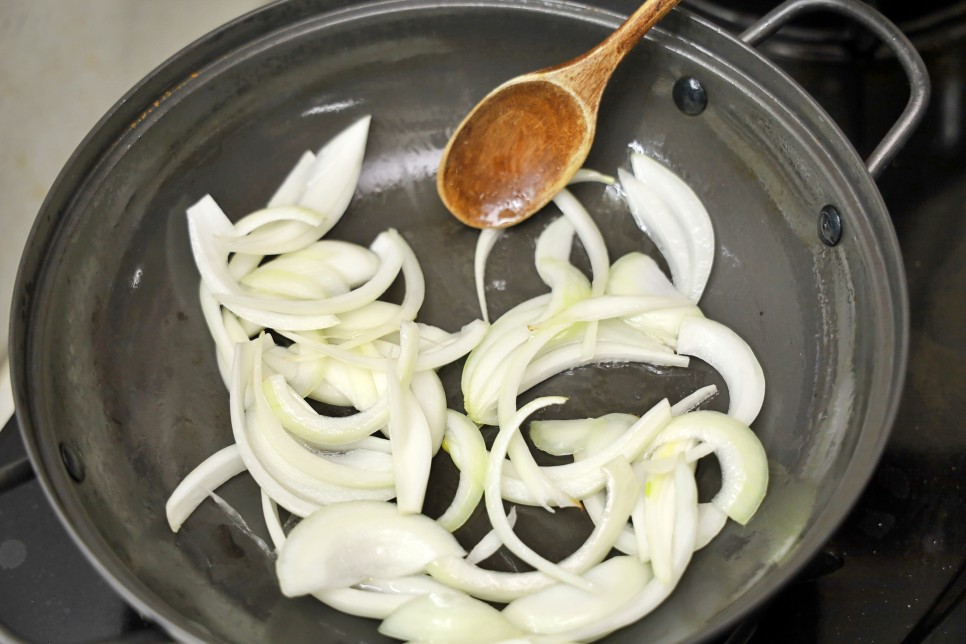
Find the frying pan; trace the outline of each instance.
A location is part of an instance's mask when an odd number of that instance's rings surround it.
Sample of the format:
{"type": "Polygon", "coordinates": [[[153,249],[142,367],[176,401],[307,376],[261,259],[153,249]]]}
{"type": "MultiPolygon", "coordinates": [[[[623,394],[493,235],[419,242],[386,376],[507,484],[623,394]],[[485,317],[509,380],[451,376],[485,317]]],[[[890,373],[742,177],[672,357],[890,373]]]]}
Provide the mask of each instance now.
{"type": "MultiPolygon", "coordinates": [[[[381,641],[372,621],[342,615],[310,599],[288,600],[278,592],[271,559],[246,530],[212,503],[204,503],[175,536],[164,521],[164,500],[188,470],[231,441],[227,400],[196,296],[198,276],[190,255],[184,210],[208,192],[235,218],[261,206],[302,151],[318,147],[363,113],[374,115],[365,165],[353,204],[331,237],[367,244],[388,225],[399,229],[422,261],[429,286],[421,319],[452,330],[478,316],[472,286],[472,249],[477,235],[446,214],[434,191],[434,169],[448,135],[476,100],[508,77],[570,58],[603,38],[632,6],[617,2],[588,6],[550,0],[392,0],[362,4],[291,0],[251,13],[189,46],[142,81],[101,120],[68,162],[37,217],[18,275],[10,347],[18,418],[35,470],[61,519],[96,566],[124,597],[178,638],[189,641],[381,641]]],[[[629,146],[645,150],[685,177],[707,205],[718,239],[716,262],[702,307],[747,338],[762,362],[769,389],[755,428],[769,455],[772,483],[758,515],[745,527],[732,524],[694,559],[679,588],[653,615],[611,636],[614,641],[679,641],[721,635],[793,577],[843,520],[870,475],[887,439],[902,384],[907,342],[907,304],[898,245],[872,175],[886,164],[921,117],[929,87],[921,61],[904,37],[872,9],[852,0],[792,0],[738,39],[678,8],[622,64],[604,96],[597,140],[586,165],[610,173],[628,163],[629,146]],[[816,102],[751,47],[796,14],[813,9],[834,9],[861,22],[888,43],[910,75],[911,102],[867,166],[816,102]]],[[[716,379],[710,368],[656,372],[637,367],[585,368],[557,377],[535,392],[572,394],[566,416],[643,411],[665,395],[673,400],[716,379]]],[[[531,263],[533,241],[550,213],[512,229],[493,253],[488,275],[493,312],[498,313],[541,290],[531,263]]],[[[579,512],[525,511],[517,522],[521,535],[550,558],[563,556],[580,542],[590,525],[579,512]]],[[[577,193],[604,229],[613,258],[635,249],[655,253],[613,192],[585,185],[577,193]]],[[[256,487],[245,474],[218,491],[263,539],[256,487]]],[[[426,512],[437,513],[449,503],[457,478],[443,455],[436,464],[426,512]]],[[[453,408],[461,407],[458,364],[441,372],[453,408]]],[[[457,536],[472,545],[487,528],[479,512],[457,536]]],[[[714,465],[699,471],[702,494],[714,493],[714,465]]],[[[494,564],[512,570],[512,558],[494,564]]],[[[726,410],[726,394],[713,403],[726,410]]]]}

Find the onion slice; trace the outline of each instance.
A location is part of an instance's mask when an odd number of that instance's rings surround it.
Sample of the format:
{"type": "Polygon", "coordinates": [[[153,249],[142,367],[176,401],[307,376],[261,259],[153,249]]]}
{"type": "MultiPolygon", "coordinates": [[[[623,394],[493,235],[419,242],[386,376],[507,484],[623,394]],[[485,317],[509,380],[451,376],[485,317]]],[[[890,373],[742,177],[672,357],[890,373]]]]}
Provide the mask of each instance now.
{"type": "Polygon", "coordinates": [[[172,532],[178,532],[184,521],[215,489],[246,469],[237,447],[233,444],[217,451],[196,467],[182,480],[169,497],[165,507],[168,524],[172,532]]]}
{"type": "MultiPolygon", "coordinates": [[[[573,553],[559,563],[560,567],[578,575],[585,572],[605,559],[627,522],[634,502],[640,491],[640,484],[626,460],[616,458],[604,468],[607,492],[607,500],[601,519],[585,542],[573,553]]],[[[450,586],[487,601],[507,602],[558,583],[555,579],[539,571],[525,572],[503,572],[487,570],[471,564],[461,557],[441,557],[427,566],[427,572],[436,579],[450,586]]]]}
{"type": "Polygon", "coordinates": [[[688,413],[674,418],[654,440],[655,449],[667,443],[691,439],[707,442],[713,449],[722,469],[722,486],[711,502],[733,519],[744,526],[753,516],[764,497],[768,482],[768,466],[766,454],[760,441],[748,426],[730,416],[713,411],[703,410],[688,413]]]}
{"type": "Polygon", "coordinates": [[[687,235],[680,222],[669,210],[666,204],[646,185],[633,175],[619,168],[618,175],[620,183],[624,190],[631,213],[638,226],[654,243],[666,261],[670,270],[673,283],[677,290],[686,296],[691,297],[692,287],[691,260],[687,235]]]}
{"type": "Polygon", "coordinates": [[[452,533],[467,521],[478,505],[483,495],[488,454],[483,438],[476,425],[464,415],[452,410],[447,410],[443,448],[447,451],[460,473],[456,492],[454,498],[446,510],[437,520],[442,526],[452,533]]]}
{"type": "Polygon", "coordinates": [[[699,358],[714,367],[724,378],[729,396],[729,414],[741,423],[749,425],[754,422],[762,406],[765,392],[765,380],[762,368],[750,346],[736,333],[726,326],[710,319],[695,317],[689,317],[682,321],[677,343],[677,352],[699,358]]]}
{"type": "Polygon", "coordinates": [[[617,556],[599,564],[582,575],[596,589],[593,593],[563,584],[558,584],[513,601],[503,609],[504,616],[512,623],[527,632],[541,634],[555,634],[589,625],[612,613],[616,609],[629,601],[643,589],[652,576],[649,567],[633,557],[617,556]]]}
{"type": "Polygon", "coordinates": [[[474,271],[476,291],[482,319],[486,322],[490,323],[485,290],[485,270],[488,257],[497,241],[503,233],[503,229],[486,228],[480,231],[477,241],[474,258],[474,271]]]}
{"type": "Polygon", "coordinates": [[[464,551],[452,535],[430,518],[420,514],[401,514],[393,503],[359,501],[332,505],[321,508],[294,527],[279,552],[276,569],[282,593],[290,597],[350,586],[371,577],[393,578],[420,573],[430,561],[444,556],[462,556],[464,551]]]}
{"type": "Polygon", "coordinates": [[[695,302],[699,301],[703,293],[712,269],[715,249],[715,238],[711,220],[706,209],[700,199],[687,183],[674,173],[655,160],[639,153],[634,153],[631,157],[632,169],[636,178],[655,192],[687,233],[687,240],[690,264],[690,282],[688,296],[695,302]]]}
{"type": "Polygon", "coordinates": [[[450,591],[443,593],[433,593],[421,596],[404,604],[385,619],[379,626],[379,633],[406,641],[437,642],[485,643],[511,640],[525,633],[513,626],[499,610],[483,602],[459,592],[450,591]]]}

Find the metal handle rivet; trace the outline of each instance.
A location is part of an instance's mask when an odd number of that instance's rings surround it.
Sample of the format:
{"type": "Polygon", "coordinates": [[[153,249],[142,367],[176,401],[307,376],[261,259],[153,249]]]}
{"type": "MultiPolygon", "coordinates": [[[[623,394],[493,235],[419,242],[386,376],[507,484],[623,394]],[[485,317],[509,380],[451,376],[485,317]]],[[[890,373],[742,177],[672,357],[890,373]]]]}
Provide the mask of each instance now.
{"type": "Polygon", "coordinates": [[[77,451],[72,447],[65,443],[60,443],[59,448],[61,459],[67,472],[74,481],[79,483],[83,481],[85,477],[85,467],[83,461],[77,451]]]}
{"type": "Polygon", "coordinates": [[[691,77],[684,77],[676,81],[672,90],[672,97],[679,110],[685,114],[691,116],[696,116],[702,113],[707,106],[708,102],[707,92],[701,82],[695,78],[691,77]]]}
{"type": "Polygon", "coordinates": [[[820,240],[830,248],[838,244],[842,237],[843,227],[841,215],[835,207],[831,205],[827,205],[821,209],[818,222],[818,232],[820,240]]]}

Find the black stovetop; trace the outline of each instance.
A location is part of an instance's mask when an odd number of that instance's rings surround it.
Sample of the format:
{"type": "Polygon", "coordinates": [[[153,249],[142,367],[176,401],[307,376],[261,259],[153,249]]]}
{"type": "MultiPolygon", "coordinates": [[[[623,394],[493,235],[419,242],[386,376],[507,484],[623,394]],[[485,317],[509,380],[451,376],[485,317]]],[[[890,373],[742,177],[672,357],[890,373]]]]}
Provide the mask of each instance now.
{"type": "MultiPolygon", "coordinates": [[[[933,99],[923,125],[878,182],[894,222],[904,256],[911,306],[910,360],[898,418],[880,465],[850,516],[802,575],[727,639],[731,642],[965,642],[966,638],[966,395],[966,108],[966,6],[947,3],[943,20],[918,22],[911,35],[926,60],[933,83],[933,99]]],[[[28,464],[14,420],[0,434],[0,641],[79,642],[110,640],[163,641],[166,635],[122,601],[81,554],[55,516],[28,464]]],[[[902,108],[908,94],[896,62],[876,57],[871,49],[845,47],[846,56],[823,60],[786,59],[778,61],[825,105],[862,153],[868,153],[902,108]]]]}

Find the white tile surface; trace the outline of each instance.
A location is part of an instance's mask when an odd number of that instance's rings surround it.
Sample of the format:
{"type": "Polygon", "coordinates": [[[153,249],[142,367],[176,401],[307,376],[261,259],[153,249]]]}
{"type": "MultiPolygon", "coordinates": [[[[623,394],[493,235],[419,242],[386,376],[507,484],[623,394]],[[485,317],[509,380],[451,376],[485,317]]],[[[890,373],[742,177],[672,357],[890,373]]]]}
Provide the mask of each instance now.
{"type": "Polygon", "coordinates": [[[0,0],[0,183],[0,370],[5,362],[13,284],[23,245],[43,198],[70,154],[99,118],[136,82],[180,48],[216,27],[260,5],[266,0],[0,0]]]}

